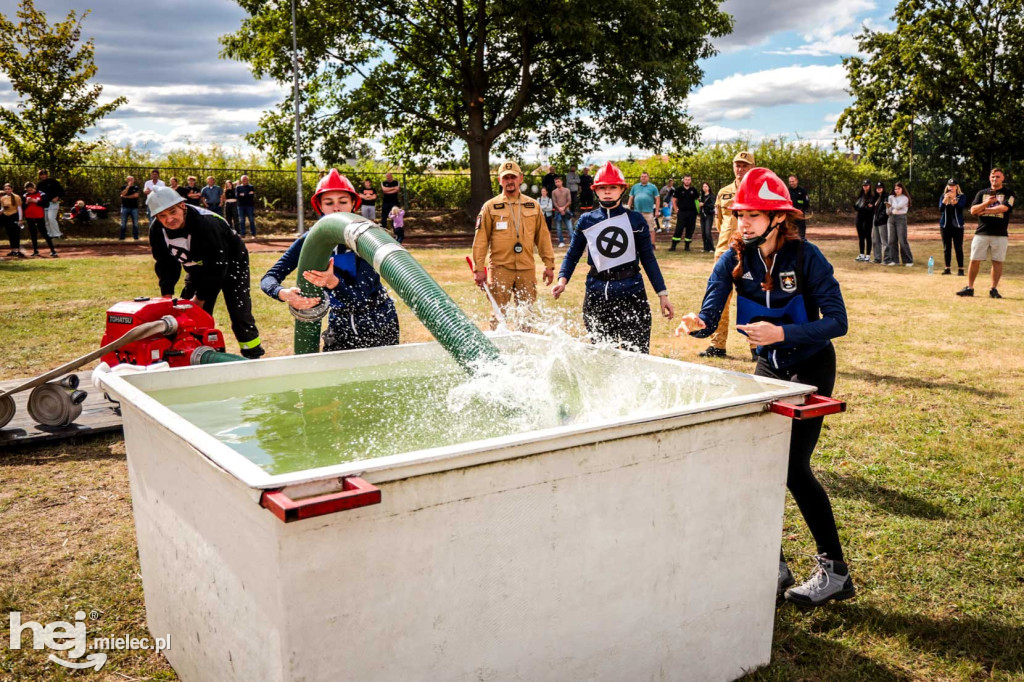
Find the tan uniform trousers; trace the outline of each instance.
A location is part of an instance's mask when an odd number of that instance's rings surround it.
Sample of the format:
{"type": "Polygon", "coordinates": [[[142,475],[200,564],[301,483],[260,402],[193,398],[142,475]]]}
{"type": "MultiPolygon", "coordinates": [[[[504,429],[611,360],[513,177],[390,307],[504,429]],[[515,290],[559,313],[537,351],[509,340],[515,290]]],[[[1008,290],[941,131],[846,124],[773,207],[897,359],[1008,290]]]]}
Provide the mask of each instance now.
{"type": "MultiPolygon", "coordinates": [[[[490,270],[491,276],[490,286],[492,295],[504,315],[510,303],[516,306],[524,304],[532,304],[536,301],[537,295],[536,290],[537,286],[536,273],[535,269],[525,270],[519,270],[498,266],[492,266],[490,270]]],[[[492,317],[491,323],[492,329],[497,327],[497,320],[492,317]]]]}

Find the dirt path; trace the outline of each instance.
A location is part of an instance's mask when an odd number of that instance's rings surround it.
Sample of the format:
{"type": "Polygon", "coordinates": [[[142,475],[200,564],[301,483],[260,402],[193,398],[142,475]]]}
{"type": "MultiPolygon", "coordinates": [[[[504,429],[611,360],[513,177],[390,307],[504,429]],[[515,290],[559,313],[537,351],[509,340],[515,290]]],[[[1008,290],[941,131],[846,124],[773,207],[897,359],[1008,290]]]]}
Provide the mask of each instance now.
{"type": "MultiPolygon", "coordinates": [[[[136,241],[60,241],[56,244],[60,258],[82,258],[106,256],[150,255],[148,240],[142,239],[136,241]]],[[[440,234],[420,233],[407,235],[405,246],[409,248],[470,248],[472,241],[472,233],[440,234]]],[[[851,225],[808,227],[808,236],[811,241],[856,239],[855,227],[851,225]]],[[[284,252],[293,241],[293,237],[274,236],[245,241],[250,253],[271,252],[284,252]]],[[[909,224],[909,237],[914,241],[937,241],[941,238],[937,226],[930,223],[909,224]]],[[[1024,242],[1024,232],[1014,229],[1009,237],[1011,242],[1024,242]]],[[[965,247],[969,247],[971,230],[967,230],[965,236],[965,247]]],[[[669,242],[669,235],[658,235],[658,242],[669,242]]],[[[6,261],[15,259],[4,256],[0,260],[6,261]]],[[[22,252],[27,251],[23,243],[22,252]]]]}

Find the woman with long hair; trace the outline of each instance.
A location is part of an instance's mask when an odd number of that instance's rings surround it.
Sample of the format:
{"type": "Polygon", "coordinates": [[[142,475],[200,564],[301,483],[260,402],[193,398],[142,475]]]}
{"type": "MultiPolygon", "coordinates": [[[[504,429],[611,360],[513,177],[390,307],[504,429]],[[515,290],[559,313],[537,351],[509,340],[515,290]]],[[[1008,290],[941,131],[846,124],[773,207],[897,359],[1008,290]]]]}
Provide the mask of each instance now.
{"type": "Polygon", "coordinates": [[[872,239],[874,258],[873,262],[877,264],[888,263],[885,252],[888,241],[888,216],[886,211],[888,194],[883,182],[879,181],[875,186],[875,209],[872,232],[872,239]]]}
{"type": "Polygon", "coordinates": [[[939,224],[944,250],[944,266],[943,275],[951,275],[951,251],[955,249],[959,277],[964,275],[964,257],[963,253],[964,221],[963,210],[966,205],[967,197],[961,190],[957,180],[950,178],[945,189],[939,200],[940,215],[939,224]]]}
{"type": "MultiPolygon", "coordinates": [[[[715,332],[730,294],[735,289],[737,300],[737,329],[757,345],[758,360],[755,375],[814,385],[820,395],[831,396],[836,378],[836,354],[831,340],[847,333],[847,310],[831,265],[815,245],[800,239],[796,218],[803,213],[792,204],[784,182],[770,170],[754,167],[744,176],[731,207],[738,224],[729,249],[719,258],[709,279],[701,311],[684,316],[676,334],[684,332],[701,339],[715,332]]],[[[801,606],[818,606],[828,601],[852,598],[856,592],[843,553],[829,497],[810,468],[810,459],[820,435],[822,418],[793,421],[790,445],[787,484],[817,545],[816,567],[807,582],[787,590],[795,581],[782,553],[780,557],[777,596],[801,606]]]]}
{"type": "Polygon", "coordinates": [[[911,202],[911,198],[904,185],[900,182],[895,182],[893,193],[887,199],[888,229],[887,265],[894,266],[901,262],[907,267],[912,267],[914,263],[908,240],[907,216],[911,202]]]}
{"type": "Polygon", "coordinates": [[[229,179],[225,179],[223,186],[223,190],[222,203],[224,211],[224,216],[229,225],[234,231],[238,232],[238,223],[237,200],[233,181],[229,179]]]}
{"type": "Polygon", "coordinates": [[[859,254],[854,260],[861,262],[868,262],[870,258],[873,220],[876,206],[876,196],[872,190],[870,180],[865,179],[859,192],[854,204],[856,211],[856,228],[858,239],[859,254]]]}
{"type": "Polygon", "coordinates": [[[703,252],[713,252],[715,249],[715,245],[712,239],[712,228],[714,220],[715,208],[715,200],[716,196],[708,182],[703,182],[701,188],[699,200],[699,212],[703,245],[703,252]]]}

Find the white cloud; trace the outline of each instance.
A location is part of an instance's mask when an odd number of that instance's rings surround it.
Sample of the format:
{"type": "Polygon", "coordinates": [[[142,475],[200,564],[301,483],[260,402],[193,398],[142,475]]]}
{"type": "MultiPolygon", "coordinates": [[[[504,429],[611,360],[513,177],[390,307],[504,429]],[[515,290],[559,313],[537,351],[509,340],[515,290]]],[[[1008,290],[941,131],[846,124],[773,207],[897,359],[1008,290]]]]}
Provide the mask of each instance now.
{"type": "Polygon", "coordinates": [[[785,48],[766,52],[770,54],[800,56],[863,56],[864,53],[860,51],[857,37],[864,28],[874,31],[885,31],[890,29],[885,23],[872,19],[866,19],[856,31],[844,33],[818,35],[818,40],[813,33],[805,35],[805,43],[796,47],[785,48]]]}
{"type": "Polygon", "coordinates": [[[735,20],[733,33],[718,40],[715,45],[726,52],[764,44],[775,34],[785,32],[794,32],[804,36],[805,41],[824,41],[856,23],[857,17],[876,8],[874,0],[726,0],[722,6],[723,10],[732,14],[735,20]]]}
{"type": "Polygon", "coordinates": [[[844,67],[840,65],[825,66],[821,65],[801,66],[797,65],[743,74],[735,74],[703,86],[688,98],[688,110],[698,122],[709,122],[721,120],[734,120],[749,116],[753,109],[791,104],[804,104],[845,98],[848,84],[844,67]]]}
{"type": "Polygon", "coordinates": [[[746,140],[757,140],[765,137],[763,133],[759,131],[750,129],[738,129],[716,125],[711,125],[701,128],[701,138],[703,143],[710,143],[731,141],[743,139],[746,140]]]}

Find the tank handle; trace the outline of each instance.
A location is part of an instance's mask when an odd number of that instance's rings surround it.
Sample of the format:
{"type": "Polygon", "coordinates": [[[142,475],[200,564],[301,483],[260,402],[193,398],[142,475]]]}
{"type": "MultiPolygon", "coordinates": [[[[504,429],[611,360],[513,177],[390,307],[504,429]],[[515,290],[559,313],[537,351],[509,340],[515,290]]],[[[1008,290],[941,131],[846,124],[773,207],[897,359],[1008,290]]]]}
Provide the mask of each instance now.
{"type": "Polygon", "coordinates": [[[346,477],[341,479],[341,491],[333,492],[296,499],[291,498],[283,489],[263,491],[259,504],[270,511],[282,521],[288,523],[299,520],[381,503],[381,490],[360,477],[346,477]]]}
{"type": "Polygon", "coordinates": [[[796,405],[780,401],[774,401],[770,403],[769,408],[770,412],[798,420],[812,419],[846,411],[846,402],[813,393],[808,395],[804,404],[796,405]]]}

